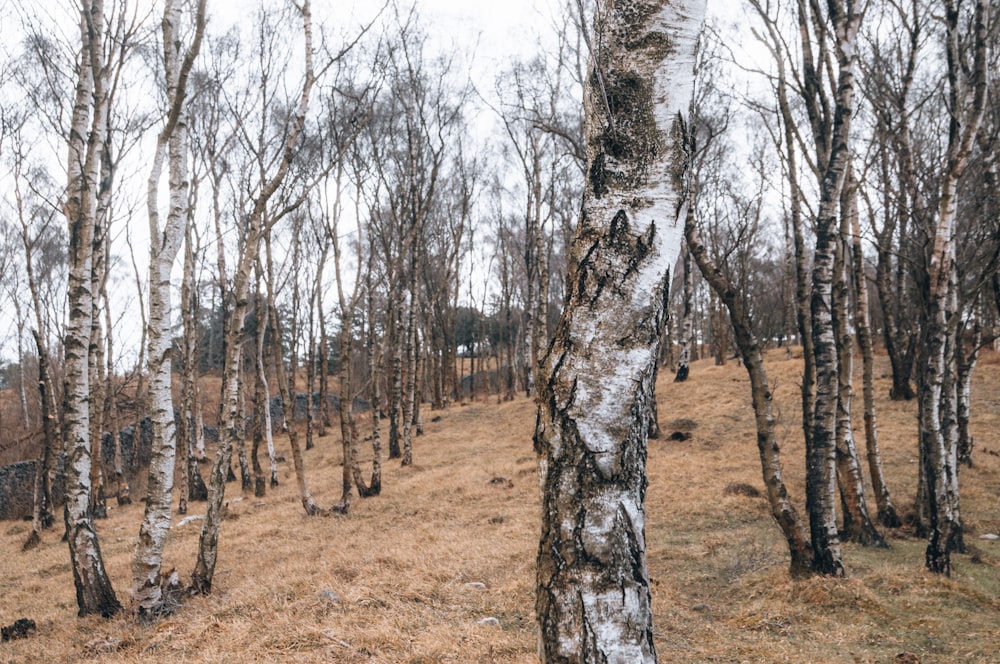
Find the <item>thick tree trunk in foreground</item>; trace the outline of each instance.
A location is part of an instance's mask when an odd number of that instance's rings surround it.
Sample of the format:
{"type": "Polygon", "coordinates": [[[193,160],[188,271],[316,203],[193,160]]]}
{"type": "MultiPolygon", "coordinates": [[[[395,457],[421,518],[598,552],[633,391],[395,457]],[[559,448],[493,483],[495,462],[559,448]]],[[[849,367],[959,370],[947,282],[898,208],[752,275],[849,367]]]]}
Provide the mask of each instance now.
{"type": "Polygon", "coordinates": [[[835,257],[839,240],[839,218],[837,211],[848,168],[850,127],[854,109],[854,67],[856,63],[856,38],[861,20],[860,8],[855,8],[853,3],[832,0],[828,3],[831,26],[835,34],[835,50],[839,68],[833,122],[830,132],[830,153],[820,179],[820,198],[816,221],[816,243],[810,302],[810,313],[817,380],[811,443],[807,452],[807,504],[814,555],[813,566],[818,573],[843,577],[844,571],[835,511],[837,410],[839,401],[839,382],[837,347],[834,328],[832,296],[835,257]]]}
{"type": "Polygon", "coordinates": [[[566,306],[540,370],[535,444],[542,473],[542,527],[537,564],[536,611],[540,627],[540,656],[543,662],[655,662],[650,589],[646,559],[644,506],[646,445],[654,369],[663,327],[662,287],[680,249],[679,211],[685,164],[682,118],[688,107],[693,77],[693,52],[706,5],[700,0],[655,3],[601,0],[595,13],[595,48],[585,101],[588,138],[588,176],[582,219],[573,243],[566,306]]]}

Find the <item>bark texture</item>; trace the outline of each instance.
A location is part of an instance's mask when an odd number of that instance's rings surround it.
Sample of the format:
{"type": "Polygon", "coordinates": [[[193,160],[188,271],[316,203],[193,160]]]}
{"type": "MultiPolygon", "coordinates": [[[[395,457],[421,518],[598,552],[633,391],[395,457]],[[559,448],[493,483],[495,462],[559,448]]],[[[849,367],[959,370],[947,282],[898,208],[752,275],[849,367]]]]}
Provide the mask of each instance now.
{"type": "MultiPolygon", "coordinates": [[[[820,181],[820,197],[816,222],[816,243],[810,298],[810,314],[816,373],[816,391],[813,414],[811,443],[807,451],[807,505],[814,556],[813,569],[821,574],[840,576],[845,575],[836,518],[836,443],[839,384],[837,345],[834,331],[832,294],[834,277],[834,265],[839,239],[838,205],[846,177],[850,152],[848,142],[854,109],[854,69],[856,62],[856,38],[861,19],[853,4],[831,0],[828,5],[835,41],[836,60],[839,67],[832,125],[814,120],[814,135],[821,155],[829,144],[829,157],[825,162],[820,181]]],[[[819,73],[806,67],[806,80],[819,87],[819,73]]],[[[808,97],[807,105],[815,101],[816,97],[808,97]]]]}
{"type": "Polygon", "coordinates": [[[535,445],[539,455],[543,494],[541,535],[538,553],[536,611],[540,627],[539,655],[543,662],[655,662],[650,589],[645,553],[645,459],[652,384],[664,314],[661,289],[680,248],[683,179],[685,168],[682,119],[690,100],[695,42],[704,14],[705,2],[599,1],[596,6],[594,48],[585,100],[588,140],[588,177],[582,217],[571,253],[566,303],[552,343],[540,367],[535,445]]]}
{"type": "Polygon", "coordinates": [[[986,19],[990,8],[985,0],[977,0],[974,21],[974,52],[971,97],[960,79],[963,75],[959,42],[959,6],[952,0],[944,0],[950,107],[955,109],[950,121],[946,166],[942,176],[937,219],[927,269],[923,312],[921,374],[919,382],[919,421],[922,471],[924,475],[930,531],[924,562],[930,571],[948,575],[951,571],[950,552],[959,547],[961,540],[961,523],[958,503],[957,422],[953,438],[949,418],[954,419],[954,331],[958,326],[950,318],[954,311],[954,230],[957,216],[959,179],[966,168],[986,103],[986,19]]]}
{"type": "Polygon", "coordinates": [[[185,234],[189,201],[188,159],[189,149],[184,105],[187,78],[199,50],[205,22],[205,0],[200,0],[194,17],[196,28],[191,47],[182,57],[180,35],[183,12],[179,2],[167,0],[161,24],[167,96],[169,104],[165,125],[158,137],[156,154],[148,183],[147,202],[150,232],[149,303],[150,308],[147,357],[152,435],[146,504],[132,563],[132,602],[141,617],[149,617],[165,610],[160,576],[163,549],[170,528],[177,439],[171,387],[172,365],[170,354],[172,342],[171,272],[185,234]],[[164,225],[160,224],[157,192],[160,184],[164,155],[169,165],[168,185],[169,195],[168,213],[164,225]]]}
{"type": "Polygon", "coordinates": [[[104,567],[91,510],[91,479],[93,462],[90,445],[91,395],[89,357],[94,295],[92,288],[93,247],[102,161],[105,155],[110,101],[103,58],[105,18],[104,3],[100,0],[83,0],[80,4],[81,45],[67,159],[67,183],[64,213],[69,227],[68,268],[68,315],[64,345],[64,441],[66,457],[65,525],[80,617],[95,614],[108,617],[120,611],[121,607],[104,567]]]}

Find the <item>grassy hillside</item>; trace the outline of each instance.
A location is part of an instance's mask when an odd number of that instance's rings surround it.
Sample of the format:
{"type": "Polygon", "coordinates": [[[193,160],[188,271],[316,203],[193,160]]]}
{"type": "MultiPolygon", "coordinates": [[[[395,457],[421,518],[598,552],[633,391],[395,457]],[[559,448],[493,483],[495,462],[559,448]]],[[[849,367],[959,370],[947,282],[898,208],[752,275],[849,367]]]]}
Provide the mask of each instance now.
{"type": "MultiPolygon", "coordinates": [[[[239,495],[237,483],[228,485],[229,511],[222,532],[214,595],[188,599],[180,610],[159,624],[142,627],[127,619],[77,619],[66,545],[50,532],[39,549],[20,551],[29,523],[0,523],[0,625],[28,616],[39,625],[30,638],[0,644],[0,662],[535,662],[533,587],[538,509],[537,480],[532,449],[533,405],[524,398],[498,406],[493,400],[426,414],[426,434],[416,441],[414,467],[387,466],[382,497],[354,502],[347,516],[306,518],[296,495],[290,462],[281,464],[282,485],[262,499],[239,495]]],[[[1000,542],[978,539],[1000,529],[1000,361],[989,355],[980,367],[975,392],[976,468],[962,470],[962,503],[972,554],[957,556],[954,577],[944,580],[922,571],[923,544],[901,531],[892,533],[890,551],[844,547],[849,579],[789,581],[783,546],[763,499],[724,491],[733,482],[762,487],[745,373],[735,362],[721,368],[696,362],[689,382],[676,386],[665,372],[657,389],[664,437],[649,444],[648,541],[659,654],[662,662],[893,662],[897,653],[912,652],[924,663],[1000,662],[1000,542]],[[676,429],[692,433],[683,443],[667,439],[676,429]]],[[[898,507],[905,509],[912,500],[916,478],[915,405],[882,401],[880,419],[887,472],[898,507]]],[[[798,409],[799,363],[775,354],[770,366],[781,417],[779,428],[790,489],[802,509],[804,467],[798,409]]],[[[121,598],[127,599],[130,557],[143,508],[140,503],[117,509],[99,525],[104,557],[121,598]]],[[[308,483],[319,504],[327,508],[339,499],[339,435],[335,431],[306,454],[308,483]]],[[[164,559],[187,580],[194,564],[200,522],[173,528],[164,559]]],[[[883,375],[878,394],[889,390],[883,375]]]]}

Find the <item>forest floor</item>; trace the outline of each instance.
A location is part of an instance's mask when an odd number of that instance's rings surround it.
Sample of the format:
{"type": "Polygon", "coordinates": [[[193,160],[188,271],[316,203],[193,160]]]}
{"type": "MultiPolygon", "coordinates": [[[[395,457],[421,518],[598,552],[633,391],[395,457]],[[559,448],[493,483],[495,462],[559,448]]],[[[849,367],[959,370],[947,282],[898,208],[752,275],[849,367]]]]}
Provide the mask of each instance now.
{"type": "MultiPolygon", "coordinates": [[[[297,494],[286,441],[279,438],[281,484],[260,500],[227,485],[228,515],[221,532],[218,565],[211,596],[186,598],[176,613],[153,625],[141,625],[128,617],[78,619],[67,549],[56,531],[46,533],[41,546],[26,553],[20,549],[31,528],[27,522],[0,523],[0,625],[31,617],[38,626],[27,638],[0,643],[0,662],[411,662],[535,662],[534,565],[538,526],[538,484],[531,435],[535,419],[533,403],[523,397],[501,405],[492,400],[425,413],[425,434],[415,440],[413,467],[386,463],[381,497],[354,501],[347,516],[306,517],[297,494]]],[[[706,360],[694,364],[689,382],[676,384],[662,371],[657,395],[663,435],[649,444],[647,538],[660,662],[890,663],[906,651],[923,663],[1000,663],[1000,541],[979,538],[1000,528],[1000,355],[986,354],[977,370],[974,397],[975,467],[961,471],[962,503],[969,554],[956,555],[951,579],[923,571],[924,543],[902,530],[889,533],[890,549],[843,548],[849,578],[791,581],[787,571],[787,555],[764,498],[724,491],[732,482],[762,487],[746,373],[735,361],[719,367],[706,360]],[[686,441],[669,439],[675,430],[692,434],[686,441]]],[[[913,501],[917,469],[915,404],[879,399],[879,422],[886,471],[897,507],[905,511],[913,501]]],[[[770,355],[769,368],[780,417],[779,434],[790,492],[804,513],[804,462],[798,403],[801,365],[778,351],[770,355]]],[[[139,501],[98,522],[104,559],[121,600],[128,601],[131,556],[144,506],[139,501]]],[[[305,454],[308,483],[319,505],[329,507],[340,499],[339,427],[305,454]]],[[[165,570],[175,566],[184,582],[194,568],[200,521],[177,526],[177,517],[165,553],[165,570]]],[[[883,370],[876,389],[883,398],[889,385],[883,370]]],[[[191,514],[203,513],[204,504],[193,504],[191,514]]]]}

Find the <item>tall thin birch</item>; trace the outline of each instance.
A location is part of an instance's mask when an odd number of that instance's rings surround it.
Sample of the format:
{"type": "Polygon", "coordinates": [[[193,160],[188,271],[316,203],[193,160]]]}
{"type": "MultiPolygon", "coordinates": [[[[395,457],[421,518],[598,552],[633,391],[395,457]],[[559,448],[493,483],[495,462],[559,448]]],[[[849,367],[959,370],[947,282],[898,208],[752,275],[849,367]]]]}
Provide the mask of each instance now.
{"type": "Polygon", "coordinates": [[[140,617],[150,617],[167,609],[162,591],[160,577],[163,548],[170,529],[176,446],[175,418],[171,390],[171,272],[184,237],[188,218],[189,192],[188,168],[189,148],[184,104],[188,77],[201,45],[205,23],[205,0],[199,0],[194,18],[194,32],[190,46],[181,59],[183,11],[179,0],[166,0],[161,24],[165,79],[169,106],[164,127],[158,135],[154,161],[148,181],[147,203],[150,231],[149,302],[150,307],[147,358],[149,374],[150,417],[152,425],[151,453],[145,510],[133,558],[131,599],[140,617]],[[168,163],[169,204],[165,223],[161,226],[157,193],[160,185],[164,156],[168,163]]]}

